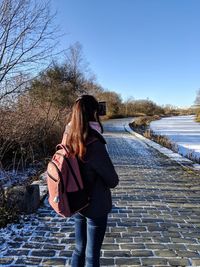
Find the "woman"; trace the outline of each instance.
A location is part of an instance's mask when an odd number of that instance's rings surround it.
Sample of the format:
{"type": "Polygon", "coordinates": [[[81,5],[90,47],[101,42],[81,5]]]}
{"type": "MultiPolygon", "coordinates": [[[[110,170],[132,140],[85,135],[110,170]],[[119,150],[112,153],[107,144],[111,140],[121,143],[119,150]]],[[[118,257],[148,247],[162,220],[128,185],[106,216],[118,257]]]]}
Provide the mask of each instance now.
{"type": "Polygon", "coordinates": [[[118,176],[115,170],[105,147],[106,142],[102,135],[103,129],[98,113],[99,105],[96,99],[90,95],[83,95],[77,99],[73,107],[70,123],[67,128],[66,142],[72,154],[78,157],[79,164],[85,187],[90,197],[90,204],[74,216],[75,220],[75,249],[72,256],[72,267],[80,267],[84,266],[91,267],[99,267],[100,253],[101,247],[104,237],[107,224],[107,218],[112,206],[112,204],[110,188],[114,188],[118,183],[118,176]]]}

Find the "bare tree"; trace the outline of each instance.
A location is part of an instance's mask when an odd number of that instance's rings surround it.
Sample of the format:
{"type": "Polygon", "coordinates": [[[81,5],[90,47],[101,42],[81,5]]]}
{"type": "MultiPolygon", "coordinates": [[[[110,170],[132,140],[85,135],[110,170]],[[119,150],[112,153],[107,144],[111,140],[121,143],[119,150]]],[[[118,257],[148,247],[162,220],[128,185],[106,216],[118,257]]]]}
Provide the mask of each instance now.
{"type": "Polygon", "coordinates": [[[66,57],[66,62],[65,67],[67,71],[66,73],[67,73],[66,81],[71,83],[73,87],[73,91],[74,90],[79,93],[86,93],[84,86],[84,84],[86,80],[87,77],[86,76],[88,72],[88,64],[83,57],[82,46],[79,42],[76,42],[76,43],[70,46],[67,52],[66,57]],[[70,76],[70,80],[69,78],[70,76]]]}
{"type": "Polygon", "coordinates": [[[0,0],[0,100],[9,95],[18,92],[27,81],[31,79],[32,76],[37,74],[42,65],[47,63],[48,57],[50,57],[55,46],[55,36],[56,28],[51,26],[54,16],[50,12],[50,3],[45,0],[38,1],[32,0],[0,0]]]}

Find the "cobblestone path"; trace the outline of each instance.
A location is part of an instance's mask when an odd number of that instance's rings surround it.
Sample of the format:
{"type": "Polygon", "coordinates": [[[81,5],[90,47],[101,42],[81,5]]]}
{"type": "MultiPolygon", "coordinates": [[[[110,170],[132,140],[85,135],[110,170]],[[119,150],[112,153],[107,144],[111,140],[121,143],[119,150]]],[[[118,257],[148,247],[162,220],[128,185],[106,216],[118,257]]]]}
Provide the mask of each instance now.
{"type": "MultiPolygon", "coordinates": [[[[107,266],[191,266],[200,266],[200,176],[190,171],[185,171],[177,164],[122,130],[112,131],[112,128],[107,128],[106,137],[110,154],[120,177],[120,184],[113,192],[113,209],[110,215],[106,235],[102,249],[101,266],[107,266]]],[[[73,217],[67,220],[59,217],[53,212],[46,201],[37,213],[23,218],[20,223],[11,225],[0,231],[0,239],[1,249],[0,266],[69,266],[74,243],[74,236],[73,217]]]]}

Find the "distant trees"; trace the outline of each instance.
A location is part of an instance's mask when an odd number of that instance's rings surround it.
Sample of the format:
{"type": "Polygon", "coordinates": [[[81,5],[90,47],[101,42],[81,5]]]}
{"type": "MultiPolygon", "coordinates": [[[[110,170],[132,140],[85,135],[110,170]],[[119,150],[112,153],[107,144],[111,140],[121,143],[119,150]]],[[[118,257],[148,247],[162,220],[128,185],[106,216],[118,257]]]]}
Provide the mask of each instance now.
{"type": "Polygon", "coordinates": [[[146,99],[148,100],[139,100],[135,101],[135,104],[138,111],[147,115],[151,115],[164,114],[164,112],[163,108],[159,106],[155,103],[153,101],[146,99]]]}
{"type": "Polygon", "coordinates": [[[44,68],[45,64],[44,64],[51,54],[55,45],[55,28],[50,27],[53,17],[50,13],[49,7],[49,3],[46,1],[22,0],[2,0],[0,3],[0,100],[7,96],[20,91],[25,88],[26,83],[32,76],[36,74],[39,66],[44,68]]]}
{"type": "Polygon", "coordinates": [[[124,112],[126,116],[133,116],[150,115],[164,114],[164,109],[152,101],[147,99],[135,100],[130,98],[125,102],[124,103],[124,112]]]}

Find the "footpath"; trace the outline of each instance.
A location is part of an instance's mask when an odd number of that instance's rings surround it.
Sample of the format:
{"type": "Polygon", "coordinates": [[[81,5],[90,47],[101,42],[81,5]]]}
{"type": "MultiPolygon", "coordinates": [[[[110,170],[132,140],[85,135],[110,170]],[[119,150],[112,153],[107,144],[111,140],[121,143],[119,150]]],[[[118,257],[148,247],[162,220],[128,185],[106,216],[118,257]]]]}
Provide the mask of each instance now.
{"type": "MultiPolygon", "coordinates": [[[[107,125],[105,134],[109,152],[120,178],[120,182],[117,188],[112,190],[113,198],[113,208],[110,216],[102,250],[101,266],[158,266],[162,267],[171,266],[200,266],[200,173],[184,169],[174,161],[163,155],[137,138],[126,132],[121,127],[117,128],[107,125]]],[[[0,266],[18,267],[33,266],[53,267],[60,266],[70,266],[71,255],[74,247],[74,225],[73,218],[65,219],[60,217],[50,208],[46,199],[43,204],[35,214],[27,215],[18,224],[11,224],[0,230],[0,266]]]]}

